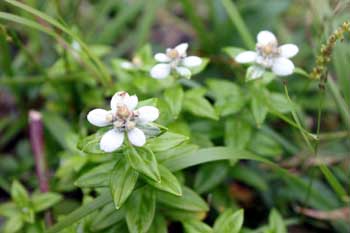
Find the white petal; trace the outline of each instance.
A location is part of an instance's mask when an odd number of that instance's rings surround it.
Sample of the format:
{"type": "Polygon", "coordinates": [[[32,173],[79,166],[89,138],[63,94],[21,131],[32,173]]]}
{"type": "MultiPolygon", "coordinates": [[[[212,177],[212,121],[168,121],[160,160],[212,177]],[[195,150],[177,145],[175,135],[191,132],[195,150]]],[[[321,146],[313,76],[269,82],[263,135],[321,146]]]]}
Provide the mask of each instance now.
{"type": "Polygon", "coordinates": [[[235,57],[235,61],[239,63],[251,63],[255,61],[257,57],[257,53],[253,51],[247,51],[240,53],[235,57]]]}
{"type": "Polygon", "coordinates": [[[184,67],[176,67],[176,70],[179,75],[186,78],[190,78],[191,74],[191,72],[188,68],[184,67]]]}
{"type": "Polygon", "coordinates": [[[137,128],[131,129],[133,130],[128,131],[128,138],[132,145],[139,146],[139,147],[144,145],[146,141],[146,137],[143,131],[137,128]]]}
{"type": "Polygon", "coordinates": [[[154,57],[156,61],[161,62],[169,62],[171,60],[166,54],[162,53],[156,53],[154,57]]]}
{"type": "Polygon", "coordinates": [[[158,79],[163,79],[169,76],[171,70],[171,66],[168,64],[158,64],[154,66],[153,66],[150,72],[150,74],[153,78],[158,79]]]}
{"type": "Polygon", "coordinates": [[[195,56],[190,56],[185,58],[184,58],[182,62],[184,66],[191,67],[195,67],[201,65],[202,61],[203,60],[199,57],[195,56]]]}
{"type": "Polygon", "coordinates": [[[129,110],[134,110],[138,103],[138,99],[136,95],[130,96],[129,95],[127,92],[121,91],[114,94],[111,100],[111,109],[116,112],[117,106],[121,105],[125,105],[127,106],[129,110]]]}
{"type": "Polygon", "coordinates": [[[272,71],[276,74],[280,76],[286,76],[292,74],[294,70],[294,65],[291,60],[288,59],[283,57],[282,57],[275,59],[274,63],[272,67],[272,71]]]}
{"type": "Polygon", "coordinates": [[[276,37],[275,36],[272,32],[268,31],[262,31],[258,33],[257,38],[258,43],[262,45],[265,45],[269,43],[276,43],[277,41],[276,37]]]}
{"type": "Polygon", "coordinates": [[[108,116],[112,113],[111,112],[103,109],[93,109],[95,110],[91,110],[87,115],[87,118],[90,123],[96,126],[102,127],[111,124],[110,120],[108,120],[108,116]]]}
{"type": "Polygon", "coordinates": [[[182,43],[178,45],[174,48],[177,52],[178,52],[180,56],[186,56],[186,52],[188,48],[188,43],[182,43]]]}
{"type": "Polygon", "coordinates": [[[287,44],[283,45],[279,47],[280,53],[281,56],[283,57],[290,58],[295,56],[299,51],[298,47],[296,45],[292,44],[287,44]]]}
{"type": "Polygon", "coordinates": [[[138,118],[142,123],[146,123],[155,121],[159,116],[159,111],[156,107],[150,106],[144,106],[140,108],[137,111],[139,115],[138,114],[138,118]]]}
{"type": "Polygon", "coordinates": [[[102,137],[100,141],[100,149],[106,152],[112,152],[118,149],[122,144],[124,140],[124,133],[122,132],[120,132],[114,129],[107,131],[102,137]]]}

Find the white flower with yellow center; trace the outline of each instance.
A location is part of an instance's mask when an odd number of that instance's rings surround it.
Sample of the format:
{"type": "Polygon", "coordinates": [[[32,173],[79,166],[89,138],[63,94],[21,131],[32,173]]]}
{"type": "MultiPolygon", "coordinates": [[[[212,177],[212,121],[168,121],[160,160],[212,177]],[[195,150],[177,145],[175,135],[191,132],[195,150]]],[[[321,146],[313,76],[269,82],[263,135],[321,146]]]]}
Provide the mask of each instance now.
{"type": "Polygon", "coordinates": [[[95,109],[89,112],[87,116],[88,121],[95,126],[102,127],[111,125],[114,127],[103,135],[100,141],[100,149],[106,152],[112,152],[118,149],[123,143],[125,135],[126,134],[131,144],[135,146],[143,146],[146,142],[146,137],[143,131],[137,127],[155,121],[159,116],[159,111],[156,107],[150,106],[144,106],[137,109],[138,99],[136,95],[130,96],[127,92],[118,92],[112,97],[110,105],[111,109],[110,111],[102,109],[95,109]]]}
{"type": "Polygon", "coordinates": [[[299,50],[297,46],[293,44],[286,44],[279,46],[276,38],[274,34],[268,31],[261,31],[257,36],[256,51],[246,51],[239,54],[235,57],[236,62],[241,63],[253,63],[253,65],[248,68],[247,72],[247,77],[250,79],[256,79],[262,76],[266,69],[271,69],[273,73],[279,76],[287,76],[293,73],[295,68],[293,62],[289,58],[293,57],[297,54],[299,50]]]}
{"type": "Polygon", "coordinates": [[[166,53],[158,53],[154,55],[155,60],[160,62],[151,68],[150,74],[153,78],[158,79],[163,79],[169,76],[171,72],[175,72],[179,75],[183,77],[189,78],[191,75],[191,68],[193,68],[202,65],[202,58],[195,56],[187,56],[188,43],[182,43],[174,48],[170,48],[166,49],[166,53]]]}

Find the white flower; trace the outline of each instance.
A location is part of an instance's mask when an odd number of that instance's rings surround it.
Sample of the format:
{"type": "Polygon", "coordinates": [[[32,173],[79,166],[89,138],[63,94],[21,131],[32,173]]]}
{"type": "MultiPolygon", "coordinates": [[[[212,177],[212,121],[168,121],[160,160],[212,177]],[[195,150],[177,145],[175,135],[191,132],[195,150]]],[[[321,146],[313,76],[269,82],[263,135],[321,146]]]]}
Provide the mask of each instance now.
{"type": "Polygon", "coordinates": [[[265,69],[271,69],[273,73],[279,76],[286,76],[292,74],[294,70],[294,65],[289,58],[293,57],[297,54],[299,50],[297,46],[293,44],[285,44],[278,47],[278,42],[274,34],[268,31],[261,31],[257,36],[256,51],[246,51],[239,54],[234,59],[239,63],[253,63],[253,65],[248,68],[247,72],[247,76],[251,79],[255,79],[261,77],[265,71],[265,69]]]}
{"type": "Polygon", "coordinates": [[[187,56],[186,52],[188,48],[188,43],[183,43],[173,48],[167,48],[165,53],[158,53],[154,55],[155,60],[160,62],[151,68],[150,74],[153,78],[158,79],[163,79],[167,77],[174,71],[178,74],[183,77],[189,78],[191,75],[191,68],[196,67],[202,64],[202,58],[195,56],[187,56]]]}
{"type": "Polygon", "coordinates": [[[130,96],[127,92],[118,92],[112,97],[110,105],[111,109],[109,111],[102,109],[95,109],[89,112],[87,116],[88,121],[95,126],[102,127],[110,125],[114,127],[103,135],[100,141],[100,149],[106,152],[111,152],[117,150],[123,143],[125,134],[126,134],[131,144],[138,146],[143,146],[146,141],[146,137],[143,131],[137,127],[154,121],[159,117],[159,111],[156,107],[150,106],[145,106],[135,109],[138,103],[138,99],[136,95],[130,96]]]}

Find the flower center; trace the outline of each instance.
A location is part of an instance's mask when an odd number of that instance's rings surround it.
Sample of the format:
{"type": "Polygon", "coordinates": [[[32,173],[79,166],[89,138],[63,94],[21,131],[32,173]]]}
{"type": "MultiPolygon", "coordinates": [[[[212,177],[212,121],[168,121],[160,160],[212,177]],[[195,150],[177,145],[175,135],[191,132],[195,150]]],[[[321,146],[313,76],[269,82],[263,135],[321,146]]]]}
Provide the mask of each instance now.
{"type": "Polygon", "coordinates": [[[122,104],[117,106],[117,111],[113,114],[111,114],[107,116],[107,120],[108,120],[113,123],[114,127],[120,131],[124,132],[125,131],[130,130],[136,127],[136,120],[137,116],[138,116],[136,111],[130,111],[126,105],[122,104]]]}
{"type": "Polygon", "coordinates": [[[279,51],[277,42],[271,42],[267,44],[262,45],[257,43],[256,48],[258,54],[257,63],[265,67],[270,67],[273,65],[273,61],[278,55],[279,57],[279,51]]]}
{"type": "Polygon", "coordinates": [[[177,50],[173,49],[170,49],[166,51],[167,56],[171,58],[172,59],[178,59],[180,56],[179,52],[177,50]]]}

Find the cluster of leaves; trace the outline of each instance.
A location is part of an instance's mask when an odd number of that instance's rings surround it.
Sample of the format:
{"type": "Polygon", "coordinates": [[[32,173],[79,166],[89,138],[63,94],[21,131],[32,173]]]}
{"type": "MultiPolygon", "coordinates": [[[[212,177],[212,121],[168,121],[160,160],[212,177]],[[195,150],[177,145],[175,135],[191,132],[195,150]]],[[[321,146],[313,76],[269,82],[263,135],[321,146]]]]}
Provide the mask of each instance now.
{"type": "MultiPolygon", "coordinates": [[[[237,5],[230,0],[198,2],[207,5],[209,28],[216,33],[206,33],[205,25],[194,7],[194,1],[180,0],[183,15],[174,16],[167,9],[176,9],[178,5],[159,0],[153,1],[137,1],[130,5],[120,1],[34,1],[25,4],[11,0],[0,2],[2,24],[0,30],[2,68],[0,82],[17,107],[0,120],[0,147],[8,154],[16,154],[16,159],[7,155],[0,158],[0,187],[9,193],[11,201],[0,206],[0,215],[7,218],[3,228],[5,233],[22,232],[95,232],[165,233],[170,232],[203,233],[231,233],[246,232],[287,233],[287,226],[308,222],[316,227],[325,228],[341,233],[350,232],[346,217],[325,222],[301,217],[295,210],[300,205],[321,211],[329,211],[347,207],[349,193],[343,187],[348,184],[348,163],[341,164],[349,151],[350,93],[348,76],[350,69],[344,62],[350,55],[350,49],[343,45],[334,48],[334,67],[331,71],[337,78],[337,82],[330,78],[326,87],[326,96],[318,88],[318,82],[310,79],[305,71],[298,69],[289,79],[288,88],[297,101],[291,99],[283,90],[286,86],[272,73],[266,71],[262,79],[246,82],[243,68],[234,63],[233,58],[243,49],[229,45],[242,43],[251,50],[254,41],[241,16],[245,17],[250,30],[256,32],[267,27],[279,28],[279,33],[285,38],[291,35],[272,22],[291,7],[290,15],[301,14],[290,1],[238,1],[237,5]],[[105,153],[99,149],[99,142],[105,130],[97,131],[86,122],[86,114],[90,109],[107,105],[105,100],[119,90],[125,90],[146,100],[140,102],[138,107],[146,105],[156,106],[161,112],[158,122],[143,129],[149,137],[145,146],[140,148],[125,144],[117,152],[105,153]],[[190,23],[198,36],[196,40],[204,57],[201,67],[192,70],[192,80],[172,77],[162,80],[151,79],[148,71],[155,63],[152,50],[159,50],[158,46],[145,45],[155,23],[160,26],[178,22],[180,28],[187,32],[190,23]],[[19,179],[34,189],[38,186],[33,167],[28,140],[19,136],[25,131],[27,110],[40,107],[46,132],[46,150],[50,169],[54,172],[50,187],[56,193],[29,193],[14,178],[19,179]],[[49,207],[57,223],[51,229],[44,225],[44,215],[49,207]],[[334,154],[335,166],[328,166],[310,158],[315,155],[326,160],[329,153],[334,154]],[[130,61],[119,57],[131,48],[133,52],[130,61]],[[322,122],[328,132],[323,134],[317,129],[322,122]],[[170,20],[160,23],[154,21],[156,17],[170,20]],[[158,17],[155,13],[159,6],[163,7],[158,17]],[[231,32],[226,28],[236,28],[238,32],[231,32]],[[327,117],[320,118],[323,111],[327,117]],[[122,41],[115,46],[115,40],[122,41]]],[[[331,15],[331,4],[311,3],[320,18],[314,28],[326,28],[326,34],[347,15],[342,13],[326,25],[321,24],[331,15]]],[[[312,65],[313,57],[304,42],[299,44],[302,52],[297,63],[305,67],[312,65]]],[[[291,36],[297,42],[302,40],[301,29],[291,36]]],[[[322,43],[317,36],[313,43],[322,43]]]]}

